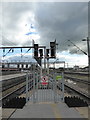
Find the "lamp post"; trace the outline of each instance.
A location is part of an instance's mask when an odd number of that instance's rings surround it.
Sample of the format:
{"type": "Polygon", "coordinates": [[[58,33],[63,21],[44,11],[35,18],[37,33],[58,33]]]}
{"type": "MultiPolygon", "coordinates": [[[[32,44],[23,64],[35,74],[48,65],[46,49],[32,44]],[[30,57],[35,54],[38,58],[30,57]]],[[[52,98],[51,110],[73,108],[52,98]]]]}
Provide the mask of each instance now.
{"type": "Polygon", "coordinates": [[[83,41],[87,41],[87,45],[88,53],[88,61],[89,73],[89,78],[90,76],[90,46],[89,42],[90,40],[88,36],[87,38],[82,40],[83,41]]]}

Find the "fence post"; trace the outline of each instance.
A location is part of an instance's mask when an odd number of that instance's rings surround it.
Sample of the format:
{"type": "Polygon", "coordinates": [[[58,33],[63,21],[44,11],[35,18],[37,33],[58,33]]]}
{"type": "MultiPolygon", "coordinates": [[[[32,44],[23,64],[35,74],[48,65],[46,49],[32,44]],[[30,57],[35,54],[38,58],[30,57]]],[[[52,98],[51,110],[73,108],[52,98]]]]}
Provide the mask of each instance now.
{"type": "Polygon", "coordinates": [[[29,98],[28,97],[28,73],[26,73],[26,103],[27,103],[29,98]]]}
{"type": "Polygon", "coordinates": [[[38,73],[37,71],[36,78],[36,99],[38,102],[38,73]]]}
{"type": "Polygon", "coordinates": [[[35,103],[35,65],[33,65],[33,103],[35,103]]]}
{"type": "Polygon", "coordinates": [[[56,97],[56,74],[54,73],[53,81],[53,85],[54,95],[54,102],[56,103],[57,102],[56,97]]]}
{"type": "Polygon", "coordinates": [[[64,103],[64,72],[62,72],[62,100],[64,103]]]}

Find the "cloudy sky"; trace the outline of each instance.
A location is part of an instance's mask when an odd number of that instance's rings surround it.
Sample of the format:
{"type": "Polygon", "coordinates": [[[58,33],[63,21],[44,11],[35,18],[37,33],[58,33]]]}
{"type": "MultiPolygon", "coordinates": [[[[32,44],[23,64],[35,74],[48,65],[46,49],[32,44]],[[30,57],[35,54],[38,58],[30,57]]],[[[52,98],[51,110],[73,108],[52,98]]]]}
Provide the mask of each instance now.
{"type": "MultiPolygon", "coordinates": [[[[1,25],[0,40],[0,46],[23,46],[32,45],[32,39],[34,39],[35,43],[39,43],[37,44],[42,45],[48,46],[46,47],[49,48],[49,44],[50,42],[55,40],[56,38],[58,45],[57,54],[57,58],[59,58],[59,60],[64,61],[70,65],[77,65],[84,66],[88,64],[88,60],[86,55],[85,55],[67,40],[71,41],[81,49],[86,52],[87,52],[87,46],[86,42],[83,42],[82,39],[87,37],[88,35],[88,2],[3,2],[1,5],[1,11],[0,11],[2,20],[1,18],[0,21],[1,25]]],[[[15,60],[20,59],[20,54],[21,56],[20,50],[14,50],[14,53],[10,53],[3,59],[13,59],[15,60]]],[[[28,56],[28,59],[32,58],[32,54],[30,53],[33,51],[29,51],[26,55],[26,60],[28,56]]],[[[26,49],[27,50],[23,50],[23,54],[24,53],[28,50],[26,49]]],[[[8,51],[9,50],[4,51],[7,53],[8,51]]],[[[1,52],[0,55],[1,57],[1,52]]]]}

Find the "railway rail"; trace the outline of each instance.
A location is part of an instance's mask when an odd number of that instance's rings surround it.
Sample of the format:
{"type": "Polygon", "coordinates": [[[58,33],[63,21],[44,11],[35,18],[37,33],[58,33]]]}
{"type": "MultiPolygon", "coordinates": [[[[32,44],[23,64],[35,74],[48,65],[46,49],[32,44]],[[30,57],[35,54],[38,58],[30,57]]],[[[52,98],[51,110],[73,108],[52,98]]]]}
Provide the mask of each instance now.
{"type": "Polygon", "coordinates": [[[65,77],[64,75],[65,79],[69,79],[74,81],[81,82],[85,84],[86,84],[90,85],[90,81],[82,79],[76,78],[77,77],[72,77],[65,75],[65,77]]]}
{"type": "Polygon", "coordinates": [[[18,80],[18,77],[17,80],[13,79],[13,80],[4,81],[4,84],[2,81],[2,92],[8,90],[8,89],[20,84],[24,82],[25,82],[25,77],[22,77],[21,80],[18,80]],[[15,81],[14,82],[14,80],[15,80],[15,81]],[[6,83],[5,84],[5,82],[6,82],[6,83]]]}
{"type": "MultiPolygon", "coordinates": [[[[89,97],[88,93],[82,91],[75,88],[76,87],[71,86],[65,82],[64,86],[67,87],[72,90],[85,97],[89,100],[90,100],[90,95],[89,97]]],[[[60,89],[61,89],[59,85],[56,86],[60,89]]]]}
{"type": "Polygon", "coordinates": [[[64,73],[67,74],[80,75],[84,76],[84,75],[88,76],[89,75],[88,72],[74,72],[76,71],[70,72],[72,71],[68,72],[65,71],[64,73]]]}
{"type": "MultiPolygon", "coordinates": [[[[89,95],[87,90],[87,92],[80,90],[78,90],[78,86],[76,89],[76,86],[73,86],[66,82],[64,83],[65,87],[67,87],[72,90],[76,92],[82,96],[83,96],[89,100],[90,100],[90,96],[89,95]]],[[[90,83],[88,80],[84,80],[76,78],[71,77],[64,75],[65,80],[66,79],[69,79],[74,81],[81,82],[85,84],[89,85],[90,83]]],[[[60,87],[59,84],[57,87],[61,88],[60,87]]],[[[53,77],[51,76],[50,76],[51,78],[53,77]]],[[[82,74],[82,73],[81,72],[81,74],[82,74]]]]}
{"type": "Polygon", "coordinates": [[[0,104],[1,106],[3,102],[4,105],[6,101],[21,94],[25,91],[25,85],[21,86],[23,87],[18,88],[12,92],[11,92],[0,99],[0,104]]]}
{"type": "MultiPolygon", "coordinates": [[[[13,90],[14,91],[7,94],[0,99],[0,103],[3,102],[4,105],[5,101],[16,96],[18,96],[24,92],[25,92],[25,87],[26,85],[25,84],[18,88],[17,88],[15,90],[13,90]]],[[[81,95],[89,99],[88,100],[90,100],[90,96],[87,93],[84,93],[83,91],[80,91],[72,86],[71,86],[65,82],[65,87],[67,87],[75,91],[76,92],[81,95]]],[[[79,82],[82,82],[78,79],[77,81],[79,82]]],[[[67,79],[70,79],[70,77],[67,78],[67,79]]],[[[51,76],[48,76],[52,78],[51,76]]],[[[33,80],[30,81],[33,82],[33,80]]],[[[86,84],[88,84],[86,83],[86,84]]],[[[66,76],[65,76],[66,77],[66,76]]],[[[31,78],[32,78],[32,77],[31,78]]],[[[72,79],[72,78],[71,78],[72,79]]],[[[76,78],[75,78],[76,79],[76,78]]],[[[86,81],[87,82],[87,81],[86,81]]],[[[32,87],[33,87],[33,86],[32,87]]]]}
{"type": "MultiPolygon", "coordinates": [[[[0,103],[3,103],[3,104],[8,100],[14,98],[12,97],[16,97],[22,94],[26,91],[26,84],[22,84],[19,88],[17,88],[4,96],[0,99],[0,103]]],[[[34,80],[30,81],[33,82],[33,81],[34,80]]],[[[33,86],[32,85],[32,87],[33,87],[33,86]]],[[[0,105],[1,105],[2,104],[0,104],[0,105]]]]}
{"type": "Polygon", "coordinates": [[[65,87],[67,87],[72,90],[76,92],[82,96],[86,97],[89,101],[90,99],[90,97],[88,93],[81,91],[77,89],[76,88],[69,85],[65,83],[65,87]]]}

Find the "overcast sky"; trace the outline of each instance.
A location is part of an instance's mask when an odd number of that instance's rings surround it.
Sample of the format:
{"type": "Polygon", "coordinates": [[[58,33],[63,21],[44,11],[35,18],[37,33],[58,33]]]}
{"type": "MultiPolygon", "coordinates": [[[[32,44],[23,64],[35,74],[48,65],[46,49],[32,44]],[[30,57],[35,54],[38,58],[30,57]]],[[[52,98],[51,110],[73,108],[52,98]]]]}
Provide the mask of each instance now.
{"type": "Polygon", "coordinates": [[[70,62],[73,64],[78,64],[87,65],[87,56],[83,55],[83,53],[79,51],[78,50],[76,47],[71,44],[68,40],[70,40],[79,47],[86,52],[87,52],[87,46],[86,42],[82,42],[82,39],[87,37],[88,35],[88,2],[37,2],[39,3],[33,2],[34,3],[28,2],[14,2],[10,3],[8,2],[4,2],[6,3],[2,3],[2,11],[1,15],[2,19],[2,23],[0,18],[0,22],[2,27],[2,33],[0,35],[0,40],[2,41],[2,45],[0,45],[1,46],[23,46],[32,45],[32,39],[34,39],[36,43],[47,46],[48,49],[50,41],[54,41],[56,38],[58,45],[58,50],[57,57],[61,59],[59,60],[65,60],[66,62],[70,62]],[[83,58],[83,62],[82,59],[82,57],[83,58]]]}

